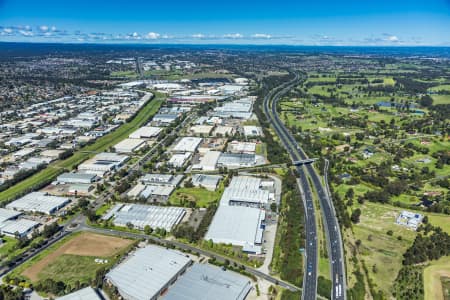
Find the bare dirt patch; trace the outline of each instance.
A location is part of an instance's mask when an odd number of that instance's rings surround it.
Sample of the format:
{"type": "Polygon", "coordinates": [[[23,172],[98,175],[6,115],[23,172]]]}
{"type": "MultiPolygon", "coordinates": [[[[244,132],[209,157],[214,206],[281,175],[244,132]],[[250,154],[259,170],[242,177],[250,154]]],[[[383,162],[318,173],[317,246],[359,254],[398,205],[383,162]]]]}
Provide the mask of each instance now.
{"type": "Polygon", "coordinates": [[[108,257],[112,256],[133,243],[133,241],[125,239],[114,237],[90,233],[82,233],[65,243],[61,246],[47,255],[42,259],[23,271],[22,274],[34,282],[38,280],[38,274],[50,263],[56,260],[60,256],[64,254],[69,254],[83,256],[108,257]]]}

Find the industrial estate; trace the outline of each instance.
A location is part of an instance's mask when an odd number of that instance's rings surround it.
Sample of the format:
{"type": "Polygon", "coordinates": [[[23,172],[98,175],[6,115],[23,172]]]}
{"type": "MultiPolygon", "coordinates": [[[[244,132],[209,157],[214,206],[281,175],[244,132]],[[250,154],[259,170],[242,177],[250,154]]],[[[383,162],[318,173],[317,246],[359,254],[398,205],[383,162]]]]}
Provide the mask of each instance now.
{"type": "Polygon", "coordinates": [[[0,179],[0,247],[1,299],[128,299],[206,300],[299,299],[448,299],[450,276],[449,128],[450,102],[450,60],[446,55],[370,50],[366,53],[332,50],[327,53],[277,49],[265,52],[250,49],[170,47],[68,46],[64,53],[54,52],[50,46],[36,45],[20,51],[20,55],[7,51],[7,44],[1,46],[0,179]]]}

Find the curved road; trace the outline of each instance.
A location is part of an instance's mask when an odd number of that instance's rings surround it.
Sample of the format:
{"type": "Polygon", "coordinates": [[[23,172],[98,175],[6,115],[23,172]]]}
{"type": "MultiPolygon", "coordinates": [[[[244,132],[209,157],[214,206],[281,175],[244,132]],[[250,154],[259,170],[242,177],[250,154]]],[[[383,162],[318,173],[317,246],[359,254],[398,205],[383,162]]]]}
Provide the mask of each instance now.
{"type": "MultiPolygon", "coordinates": [[[[332,284],[331,299],[342,300],[346,300],[345,283],[345,272],[341,237],[338,223],[331,200],[327,191],[323,186],[319,176],[311,164],[303,166],[297,165],[296,169],[299,175],[298,181],[300,189],[302,193],[305,206],[306,222],[306,268],[303,285],[303,292],[302,299],[307,300],[316,299],[317,283],[317,235],[312,193],[307,177],[308,174],[318,195],[325,226],[325,231],[327,239],[327,246],[330,259],[332,284]]],[[[301,80],[300,75],[296,73],[294,79],[274,89],[268,93],[264,99],[264,111],[291,157],[293,162],[308,159],[308,157],[281,121],[277,112],[277,103],[281,96],[285,94],[301,80]]]]}

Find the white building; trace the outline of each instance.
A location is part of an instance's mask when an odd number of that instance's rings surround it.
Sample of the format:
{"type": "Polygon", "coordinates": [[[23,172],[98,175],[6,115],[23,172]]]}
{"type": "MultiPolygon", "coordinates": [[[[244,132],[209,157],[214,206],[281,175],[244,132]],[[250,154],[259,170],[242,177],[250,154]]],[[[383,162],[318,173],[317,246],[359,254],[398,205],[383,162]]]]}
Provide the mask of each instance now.
{"type": "Polygon", "coordinates": [[[70,199],[65,197],[61,197],[48,195],[42,192],[32,192],[6,205],[6,209],[13,209],[19,211],[32,212],[36,212],[50,215],[54,213],[69,203],[70,199]]]}
{"type": "Polygon", "coordinates": [[[115,151],[119,153],[131,153],[135,152],[139,150],[145,146],[145,141],[141,139],[135,139],[129,138],[123,140],[114,146],[115,151]]]}
{"type": "Polygon", "coordinates": [[[195,152],[198,147],[202,141],[202,138],[196,137],[182,137],[173,148],[172,151],[177,152],[195,152]]]}
{"type": "Polygon", "coordinates": [[[199,163],[192,166],[192,169],[197,170],[210,171],[214,171],[216,168],[217,162],[222,152],[218,151],[207,151],[200,159],[199,163]]]}
{"type": "Polygon", "coordinates": [[[129,138],[134,139],[147,139],[154,138],[158,136],[162,130],[160,127],[145,126],[138,129],[129,135],[129,138]]]}

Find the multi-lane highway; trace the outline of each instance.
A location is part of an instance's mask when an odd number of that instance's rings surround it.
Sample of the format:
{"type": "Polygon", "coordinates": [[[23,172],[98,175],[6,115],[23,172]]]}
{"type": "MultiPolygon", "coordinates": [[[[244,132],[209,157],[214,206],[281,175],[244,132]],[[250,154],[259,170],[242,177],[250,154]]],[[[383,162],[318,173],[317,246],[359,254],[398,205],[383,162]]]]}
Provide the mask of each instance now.
{"type": "MultiPolygon", "coordinates": [[[[295,165],[299,175],[298,182],[305,206],[306,230],[306,267],[303,285],[303,292],[302,299],[307,300],[316,299],[317,283],[317,232],[313,196],[308,180],[308,176],[312,179],[312,183],[318,195],[324,221],[331,267],[331,275],[333,286],[331,293],[333,299],[340,300],[346,298],[345,287],[345,273],[341,237],[338,224],[332,204],[328,194],[325,190],[319,177],[311,164],[304,165],[295,165]]],[[[264,112],[271,123],[284,146],[287,150],[294,162],[309,159],[292,135],[283,124],[280,119],[277,112],[277,103],[281,96],[285,94],[301,80],[301,76],[296,73],[294,79],[288,82],[283,84],[269,92],[264,99],[264,112]]]]}

